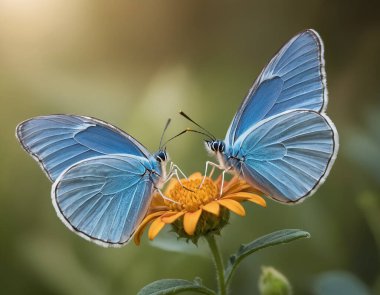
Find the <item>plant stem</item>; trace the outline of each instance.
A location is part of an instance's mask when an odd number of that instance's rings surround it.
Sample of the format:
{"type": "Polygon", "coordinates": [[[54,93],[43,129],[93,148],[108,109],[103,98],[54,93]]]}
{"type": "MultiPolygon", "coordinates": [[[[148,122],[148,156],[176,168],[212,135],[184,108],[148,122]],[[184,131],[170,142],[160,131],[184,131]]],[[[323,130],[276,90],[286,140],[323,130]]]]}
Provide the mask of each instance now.
{"type": "Polygon", "coordinates": [[[216,237],[212,234],[206,236],[206,239],[210,248],[215,263],[217,274],[217,278],[219,290],[218,294],[221,295],[227,295],[227,292],[225,282],[225,277],[223,261],[221,255],[221,253],[216,242],[215,238],[216,237]]]}

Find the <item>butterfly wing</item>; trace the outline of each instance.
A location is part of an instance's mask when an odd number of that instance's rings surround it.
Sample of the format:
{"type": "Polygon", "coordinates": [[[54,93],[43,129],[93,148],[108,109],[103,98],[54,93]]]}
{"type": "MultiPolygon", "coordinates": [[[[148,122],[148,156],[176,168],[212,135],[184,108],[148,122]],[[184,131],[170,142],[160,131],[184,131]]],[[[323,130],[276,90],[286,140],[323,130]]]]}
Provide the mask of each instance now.
{"type": "Polygon", "coordinates": [[[262,120],[274,115],[290,110],[301,109],[312,110],[318,112],[323,112],[327,105],[327,94],[323,54],[323,43],[317,32],[313,30],[307,30],[292,38],[289,42],[285,44],[264,69],[258,78],[254,83],[248,94],[242,103],[231,124],[226,136],[226,143],[231,146],[237,138],[252,126],[262,120]]]}
{"type": "Polygon", "coordinates": [[[292,203],[297,202],[310,195],[324,182],[335,160],[338,148],[338,134],[333,124],[328,117],[313,111],[297,110],[286,112],[264,120],[244,133],[236,142],[233,148],[243,161],[234,165],[235,169],[242,174],[245,180],[257,187],[274,199],[281,202],[292,203]]]}
{"type": "Polygon", "coordinates": [[[17,126],[16,135],[25,150],[33,156],[41,165],[41,166],[51,180],[55,181],[60,174],[66,169],[72,165],[84,159],[107,154],[117,154],[122,153],[148,157],[149,153],[139,142],[129,135],[117,128],[105,122],[92,118],[82,116],[70,115],[51,115],[37,117],[23,122],[17,126]]]}
{"type": "Polygon", "coordinates": [[[153,184],[146,170],[150,163],[145,158],[129,155],[105,155],[83,160],[70,167],[58,177],[52,188],[52,200],[58,215],[67,227],[84,238],[106,247],[117,247],[127,243],[144,217],[149,205],[153,188],[153,184]]]}

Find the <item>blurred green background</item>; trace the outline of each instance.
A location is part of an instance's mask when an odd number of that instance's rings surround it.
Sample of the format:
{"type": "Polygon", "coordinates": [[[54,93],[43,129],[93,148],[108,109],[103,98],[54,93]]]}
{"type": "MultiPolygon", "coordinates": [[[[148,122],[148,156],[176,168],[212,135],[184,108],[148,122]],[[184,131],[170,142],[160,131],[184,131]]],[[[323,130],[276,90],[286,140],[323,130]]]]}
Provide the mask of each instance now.
{"type": "MultiPolygon", "coordinates": [[[[284,228],[300,228],[310,232],[313,238],[264,250],[244,262],[232,284],[233,294],[257,294],[257,282],[261,265],[272,265],[285,274],[293,285],[296,294],[352,294],[380,294],[379,264],[380,234],[380,4],[374,1],[194,1],[180,1],[0,0],[0,166],[0,278],[1,294],[134,294],[148,282],[164,278],[182,278],[190,280],[200,275],[207,286],[215,287],[213,266],[204,248],[194,249],[195,255],[168,252],[152,246],[145,235],[141,246],[137,247],[132,243],[121,249],[105,249],[83,240],[68,230],[56,216],[50,200],[50,183],[38,166],[20,147],[14,135],[15,126],[21,121],[34,116],[55,113],[72,113],[98,117],[122,128],[137,138],[152,151],[156,151],[163,126],[168,117],[174,118],[168,135],[172,135],[189,125],[176,114],[181,108],[219,137],[223,138],[237,107],[261,69],[285,41],[306,28],[315,28],[324,40],[329,99],[328,113],[337,126],[341,145],[337,160],[326,182],[313,197],[300,205],[291,207],[268,202],[268,209],[248,205],[246,218],[233,217],[220,240],[226,258],[242,243],[272,231],[284,228]]],[[[207,156],[200,137],[190,134],[172,142],[168,147],[172,159],[188,174],[203,170],[207,156]]]]}

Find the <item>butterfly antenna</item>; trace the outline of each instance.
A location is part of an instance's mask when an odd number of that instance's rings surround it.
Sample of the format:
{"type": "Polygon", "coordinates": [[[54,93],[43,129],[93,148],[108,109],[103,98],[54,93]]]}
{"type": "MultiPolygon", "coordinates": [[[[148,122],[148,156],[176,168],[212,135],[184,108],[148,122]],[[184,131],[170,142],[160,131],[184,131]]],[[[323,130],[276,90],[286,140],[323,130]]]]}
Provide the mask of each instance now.
{"type": "Polygon", "coordinates": [[[163,145],[164,146],[168,145],[166,144],[168,143],[172,140],[178,137],[187,132],[188,132],[188,129],[186,129],[182,131],[174,136],[170,138],[166,141],[165,142],[163,145]]]}
{"type": "Polygon", "coordinates": [[[214,139],[216,138],[206,133],[201,131],[188,128],[184,131],[189,132],[191,132],[201,134],[207,137],[212,140],[216,140],[214,139]]]}
{"type": "Polygon", "coordinates": [[[182,131],[174,136],[168,139],[163,145],[164,146],[166,146],[167,143],[176,138],[188,132],[191,132],[200,134],[204,135],[212,140],[214,140],[214,138],[213,138],[208,134],[207,133],[196,130],[190,129],[191,128],[186,128],[186,129],[182,131]]]}
{"type": "Polygon", "coordinates": [[[161,136],[159,146],[159,150],[161,150],[163,146],[162,143],[164,135],[168,127],[171,122],[171,121],[170,117],[167,121],[161,136]]]}
{"type": "Polygon", "coordinates": [[[213,140],[216,140],[216,137],[210,132],[203,127],[199,124],[197,123],[186,114],[182,111],[181,111],[178,113],[188,120],[200,128],[204,131],[206,132],[206,134],[201,132],[197,132],[196,130],[188,129],[187,130],[189,131],[203,134],[207,136],[213,140]]]}

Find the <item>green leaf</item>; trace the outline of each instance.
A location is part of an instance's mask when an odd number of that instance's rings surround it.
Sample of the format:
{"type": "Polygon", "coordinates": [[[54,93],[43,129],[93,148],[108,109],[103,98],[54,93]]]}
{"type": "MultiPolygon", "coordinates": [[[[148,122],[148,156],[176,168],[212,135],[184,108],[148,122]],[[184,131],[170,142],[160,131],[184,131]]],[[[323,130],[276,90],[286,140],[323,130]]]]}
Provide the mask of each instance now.
{"type": "Polygon", "coordinates": [[[226,269],[225,275],[226,281],[226,285],[228,285],[233,274],[237,267],[241,262],[245,258],[251,254],[261,249],[283,243],[287,243],[300,238],[308,238],[311,236],[308,232],[296,229],[283,229],[285,230],[280,230],[261,237],[249,243],[250,244],[241,245],[237,252],[234,255],[230,256],[226,269]]]}
{"type": "Polygon", "coordinates": [[[201,281],[199,279],[195,279],[194,282],[189,281],[180,279],[162,279],[164,280],[159,280],[152,283],[144,287],[139,291],[137,295],[163,295],[176,294],[187,291],[190,291],[198,293],[205,294],[215,295],[214,291],[205,287],[201,285],[201,281]]]}

